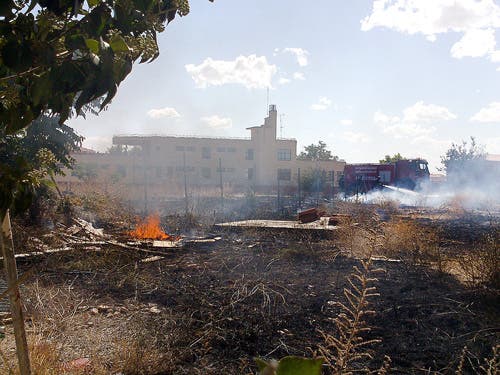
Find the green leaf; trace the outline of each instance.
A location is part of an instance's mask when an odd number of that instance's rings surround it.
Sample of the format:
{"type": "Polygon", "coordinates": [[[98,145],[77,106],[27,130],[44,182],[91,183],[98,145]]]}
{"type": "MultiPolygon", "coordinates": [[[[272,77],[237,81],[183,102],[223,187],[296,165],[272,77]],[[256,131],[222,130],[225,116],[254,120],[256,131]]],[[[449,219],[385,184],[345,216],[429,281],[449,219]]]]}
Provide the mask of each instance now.
{"type": "Polygon", "coordinates": [[[110,41],[110,45],[114,53],[115,52],[127,52],[130,50],[124,39],[119,35],[113,35],[113,36],[110,41]]]}
{"type": "Polygon", "coordinates": [[[100,53],[99,52],[99,43],[97,40],[93,39],[86,39],[85,41],[87,48],[89,48],[90,51],[96,54],[100,53]]]}
{"type": "Polygon", "coordinates": [[[87,0],[87,2],[91,8],[92,7],[97,6],[99,4],[99,0],[87,0]]]}
{"type": "Polygon", "coordinates": [[[322,359],[312,359],[293,356],[289,356],[281,359],[278,366],[277,370],[276,375],[321,375],[321,368],[323,361],[322,359]]]}
{"type": "Polygon", "coordinates": [[[52,82],[48,73],[45,73],[35,80],[31,88],[31,93],[32,101],[34,105],[38,105],[45,102],[50,97],[51,93],[52,82]]]}

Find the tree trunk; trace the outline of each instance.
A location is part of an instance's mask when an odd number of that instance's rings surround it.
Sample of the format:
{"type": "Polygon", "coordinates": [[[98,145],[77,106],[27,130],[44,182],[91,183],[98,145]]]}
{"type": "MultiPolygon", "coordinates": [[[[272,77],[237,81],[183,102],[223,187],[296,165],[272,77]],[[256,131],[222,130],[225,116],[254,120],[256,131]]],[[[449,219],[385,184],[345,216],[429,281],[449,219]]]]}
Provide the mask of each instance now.
{"type": "Polygon", "coordinates": [[[11,226],[9,211],[7,210],[5,214],[0,216],[2,223],[0,234],[0,238],[6,281],[10,290],[9,294],[10,306],[13,323],[16,344],[16,348],[20,372],[21,375],[31,375],[28,347],[25,330],[21,299],[18,283],[16,262],[15,260],[11,226]]]}

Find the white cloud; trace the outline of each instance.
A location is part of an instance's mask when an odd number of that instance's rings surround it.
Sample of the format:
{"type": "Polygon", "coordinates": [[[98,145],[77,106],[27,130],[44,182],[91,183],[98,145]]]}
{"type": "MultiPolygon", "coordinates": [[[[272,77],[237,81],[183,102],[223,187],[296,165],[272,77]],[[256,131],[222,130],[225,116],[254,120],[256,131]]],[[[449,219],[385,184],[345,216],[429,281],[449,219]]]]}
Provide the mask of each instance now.
{"type": "Polygon", "coordinates": [[[309,53],[307,50],[300,48],[284,48],[282,52],[286,52],[294,54],[296,58],[299,65],[299,66],[303,67],[308,65],[308,57],[309,53]]]}
{"type": "Polygon", "coordinates": [[[419,101],[412,106],[407,108],[403,112],[403,118],[404,122],[433,122],[443,120],[449,120],[454,119],[457,117],[452,113],[445,107],[432,104],[426,104],[422,101],[419,101]]]}
{"type": "Polygon", "coordinates": [[[147,116],[154,119],[167,118],[176,118],[180,117],[180,115],[177,111],[176,109],[169,107],[163,107],[165,108],[156,109],[152,109],[147,112],[147,116]]]}
{"type": "Polygon", "coordinates": [[[318,103],[312,104],[310,107],[311,110],[319,111],[321,110],[325,110],[329,107],[330,107],[332,103],[331,100],[326,97],[320,97],[318,101],[318,103]]]}
{"type": "Polygon", "coordinates": [[[421,34],[431,41],[435,41],[439,33],[456,32],[465,33],[462,37],[451,49],[452,56],[458,58],[467,56],[476,57],[484,56],[492,52],[495,46],[494,29],[500,27],[500,7],[492,0],[374,0],[371,14],[361,20],[361,30],[367,31],[377,27],[383,27],[411,35],[421,34]]]}
{"type": "Polygon", "coordinates": [[[449,31],[462,32],[472,29],[481,29],[493,27],[500,27],[500,7],[491,0],[374,0],[372,13],[361,21],[361,30],[367,31],[377,27],[384,27],[408,34],[415,34],[420,33],[431,39],[435,38],[436,34],[445,33],[449,31]]]}
{"type": "Polygon", "coordinates": [[[217,115],[211,115],[213,116],[202,117],[201,120],[203,122],[210,127],[214,129],[227,129],[232,127],[232,118],[220,117],[217,115]]]}
{"type": "Polygon", "coordinates": [[[241,55],[234,60],[214,60],[210,57],[206,59],[199,65],[189,64],[185,66],[186,70],[191,76],[195,82],[197,87],[204,88],[211,86],[218,86],[226,84],[240,84],[250,89],[271,87],[271,83],[273,76],[277,73],[277,68],[274,64],[269,64],[265,56],[257,56],[253,54],[248,56],[241,55]]]}
{"type": "Polygon", "coordinates": [[[375,124],[380,125],[388,124],[392,124],[396,123],[400,121],[400,118],[396,116],[390,116],[385,114],[380,111],[376,111],[374,115],[374,120],[375,124]]]}
{"type": "MultiPolygon", "coordinates": [[[[472,29],[466,32],[460,40],[452,46],[451,51],[452,57],[460,59],[464,57],[481,57],[494,52],[496,43],[495,38],[494,30],[490,28],[491,29],[472,29]]],[[[490,57],[493,61],[493,56],[490,57]]]]}
{"type": "Polygon", "coordinates": [[[346,126],[351,126],[353,122],[351,119],[344,119],[340,121],[341,125],[346,126]]]}
{"type": "Polygon", "coordinates": [[[473,121],[491,123],[496,122],[500,123],[500,102],[492,102],[486,107],[479,110],[476,114],[472,116],[470,120],[473,121]]]}
{"type": "Polygon", "coordinates": [[[346,140],[352,143],[366,143],[370,142],[370,138],[364,133],[360,132],[344,131],[342,137],[346,140]]]}
{"type": "Polygon", "coordinates": [[[294,72],[293,74],[293,78],[296,80],[305,80],[305,77],[303,73],[301,72],[294,72]]]}
{"type": "Polygon", "coordinates": [[[375,112],[374,117],[374,123],[380,127],[384,133],[391,134],[396,138],[413,138],[427,136],[435,132],[436,127],[430,125],[443,121],[453,120],[457,117],[445,107],[432,104],[426,104],[420,101],[403,110],[403,117],[387,115],[379,111],[375,112]]]}
{"type": "Polygon", "coordinates": [[[280,79],[278,81],[279,84],[282,85],[286,84],[291,82],[291,80],[287,78],[283,77],[280,77],[280,79]]]}
{"type": "Polygon", "coordinates": [[[395,124],[382,126],[383,132],[388,134],[392,134],[396,138],[408,138],[408,137],[412,138],[427,135],[434,133],[436,129],[435,127],[427,127],[412,123],[397,123],[395,124]]]}

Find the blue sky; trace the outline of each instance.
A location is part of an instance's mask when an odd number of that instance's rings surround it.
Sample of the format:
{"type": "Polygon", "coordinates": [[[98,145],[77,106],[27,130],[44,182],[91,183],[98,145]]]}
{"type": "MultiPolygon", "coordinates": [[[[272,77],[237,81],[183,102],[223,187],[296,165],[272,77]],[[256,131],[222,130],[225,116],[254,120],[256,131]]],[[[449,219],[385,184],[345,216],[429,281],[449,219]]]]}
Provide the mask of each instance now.
{"type": "Polygon", "coordinates": [[[114,134],[204,135],[238,137],[249,137],[247,127],[261,124],[267,112],[267,92],[269,87],[270,103],[276,104],[283,123],[283,137],[297,138],[299,149],[323,139],[335,154],[349,162],[373,162],[388,154],[399,153],[408,157],[420,156],[428,159],[432,170],[439,167],[440,157],[452,143],[474,136],[491,153],[500,153],[500,3],[492,0],[388,0],[366,1],[317,0],[313,2],[290,0],[216,0],[213,4],[206,0],[191,0],[191,12],[187,17],[175,19],[159,37],[160,57],[151,64],[136,65],[107,110],[98,116],[74,119],[68,122],[87,138],[85,146],[102,151],[109,147],[114,134]]]}

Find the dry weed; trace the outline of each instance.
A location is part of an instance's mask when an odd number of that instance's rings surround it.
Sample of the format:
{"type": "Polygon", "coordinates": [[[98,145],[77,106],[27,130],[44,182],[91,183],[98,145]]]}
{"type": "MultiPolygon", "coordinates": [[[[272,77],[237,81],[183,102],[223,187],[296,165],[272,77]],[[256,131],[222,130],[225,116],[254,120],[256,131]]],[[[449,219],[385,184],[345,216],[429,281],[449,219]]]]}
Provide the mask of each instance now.
{"type": "MultiPolygon", "coordinates": [[[[336,302],[341,311],[334,320],[337,329],[335,334],[321,332],[325,343],[319,346],[319,354],[324,358],[326,366],[335,374],[350,374],[362,370],[368,370],[362,364],[363,359],[373,359],[369,346],[381,341],[376,339],[368,339],[364,337],[371,329],[365,318],[376,313],[369,307],[370,299],[379,295],[372,284],[378,279],[370,276],[378,270],[371,270],[371,260],[361,260],[361,268],[354,266],[353,271],[347,279],[349,285],[343,290],[347,303],[336,302]]],[[[384,364],[381,369],[381,373],[387,372],[388,364],[384,364]]]]}

